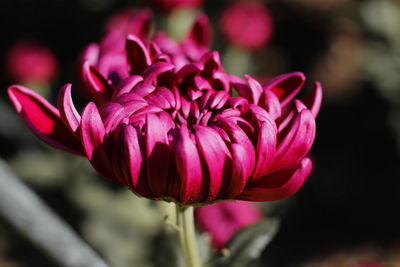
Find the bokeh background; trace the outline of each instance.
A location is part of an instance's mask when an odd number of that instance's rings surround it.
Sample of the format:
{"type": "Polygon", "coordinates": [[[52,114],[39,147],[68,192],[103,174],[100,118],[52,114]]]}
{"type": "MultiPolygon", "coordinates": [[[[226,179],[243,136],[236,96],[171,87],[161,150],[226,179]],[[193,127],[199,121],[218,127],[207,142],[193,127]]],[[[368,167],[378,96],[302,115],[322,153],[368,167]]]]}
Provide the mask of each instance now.
{"type": "MultiPolygon", "coordinates": [[[[392,0],[279,0],[261,1],[269,11],[273,21],[271,39],[255,52],[233,46],[224,36],[218,24],[222,13],[234,0],[206,0],[200,9],[208,15],[213,26],[213,48],[219,50],[227,70],[239,74],[249,73],[264,81],[284,72],[301,71],[308,77],[307,88],[316,80],[322,83],[324,90],[323,106],[317,121],[317,137],[311,153],[316,166],[308,181],[296,195],[285,201],[261,205],[266,218],[279,216],[281,220],[280,231],[262,253],[262,266],[352,266],[363,263],[379,263],[383,266],[400,266],[400,219],[398,215],[400,198],[400,1],[392,0]]],[[[87,44],[100,40],[105,22],[115,12],[129,8],[148,6],[147,1],[121,0],[1,0],[0,5],[0,26],[2,33],[0,40],[0,156],[9,163],[13,171],[71,226],[86,241],[113,266],[167,266],[160,256],[160,249],[165,241],[162,217],[157,207],[145,200],[135,197],[127,190],[111,184],[98,177],[84,160],[52,149],[43,144],[30,133],[12,109],[6,94],[6,86],[19,81],[11,75],[8,60],[11,47],[18,41],[27,40],[39,43],[53,52],[57,61],[57,74],[50,82],[30,84],[54,102],[57,91],[66,81],[76,83],[76,59],[87,44]]],[[[0,215],[0,266],[58,266],[48,255],[29,241],[0,215]]],[[[163,13],[156,11],[157,27],[167,29],[170,22],[163,13]]],[[[190,19],[190,14],[175,14],[179,25],[190,19]]],[[[74,95],[80,96],[75,87],[74,95]]]]}

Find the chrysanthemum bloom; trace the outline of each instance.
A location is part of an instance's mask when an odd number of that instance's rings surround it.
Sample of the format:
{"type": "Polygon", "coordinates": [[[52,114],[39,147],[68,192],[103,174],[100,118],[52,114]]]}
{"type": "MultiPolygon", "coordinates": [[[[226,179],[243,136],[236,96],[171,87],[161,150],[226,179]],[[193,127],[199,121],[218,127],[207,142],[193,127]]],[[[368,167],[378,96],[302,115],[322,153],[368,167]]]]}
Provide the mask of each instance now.
{"type": "MultiPolygon", "coordinates": [[[[84,62],[81,69],[90,100],[80,114],[73,105],[71,94],[71,85],[64,86],[59,93],[57,109],[36,93],[20,86],[10,86],[9,96],[19,114],[32,131],[50,145],[86,157],[100,174],[110,180],[126,186],[139,195],[153,199],[161,199],[187,205],[212,202],[225,199],[238,199],[254,201],[271,201],[289,197],[299,189],[311,171],[311,160],[306,156],[314,140],[315,132],[315,118],[321,102],[321,89],[318,83],[305,101],[293,100],[304,84],[305,78],[302,73],[290,73],[278,77],[263,86],[248,75],[245,80],[225,73],[220,63],[218,52],[206,50],[198,60],[189,55],[190,50],[168,51],[156,42],[129,34],[125,43],[125,65],[121,64],[119,68],[127,73],[113,80],[112,72],[97,69],[96,64],[103,61],[102,54],[98,53],[89,61],[84,62]],[[184,58],[179,64],[175,64],[174,57],[184,58]],[[237,90],[239,96],[232,96],[232,90],[237,90]]],[[[198,53],[204,49],[202,24],[196,24],[186,41],[198,53]]]]}
{"type": "Polygon", "coordinates": [[[249,50],[256,50],[261,48],[269,42],[272,36],[273,30],[273,21],[270,13],[263,3],[256,1],[242,1],[230,5],[225,8],[222,13],[219,22],[220,30],[227,40],[233,45],[249,50]]]}
{"type": "Polygon", "coordinates": [[[155,8],[168,12],[178,8],[184,8],[182,7],[188,8],[186,7],[192,8],[196,8],[201,5],[202,5],[203,1],[204,0],[150,0],[155,8]]]}
{"type": "Polygon", "coordinates": [[[244,227],[254,224],[260,221],[262,217],[261,209],[254,203],[245,201],[236,201],[234,202],[222,202],[209,205],[196,209],[195,213],[197,222],[204,231],[210,234],[212,243],[216,249],[220,250],[224,248],[226,244],[236,232],[244,227]]]}
{"type": "Polygon", "coordinates": [[[51,81],[57,73],[58,67],[57,60],[51,51],[46,47],[30,41],[21,41],[14,44],[9,51],[6,58],[7,70],[14,80],[21,82],[38,83],[43,83],[51,81]]]}

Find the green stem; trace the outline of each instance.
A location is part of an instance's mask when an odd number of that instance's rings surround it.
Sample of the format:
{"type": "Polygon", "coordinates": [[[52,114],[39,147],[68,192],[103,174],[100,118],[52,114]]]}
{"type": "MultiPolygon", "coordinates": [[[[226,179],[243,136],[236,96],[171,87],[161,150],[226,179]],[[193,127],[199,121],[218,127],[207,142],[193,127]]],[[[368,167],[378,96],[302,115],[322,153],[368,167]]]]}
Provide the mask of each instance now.
{"type": "Polygon", "coordinates": [[[179,240],[184,260],[186,264],[186,267],[200,267],[202,266],[200,258],[198,253],[198,249],[196,241],[196,237],[194,225],[193,212],[193,207],[185,207],[177,205],[176,204],[177,224],[180,230],[178,233],[179,235],[179,240]]]}

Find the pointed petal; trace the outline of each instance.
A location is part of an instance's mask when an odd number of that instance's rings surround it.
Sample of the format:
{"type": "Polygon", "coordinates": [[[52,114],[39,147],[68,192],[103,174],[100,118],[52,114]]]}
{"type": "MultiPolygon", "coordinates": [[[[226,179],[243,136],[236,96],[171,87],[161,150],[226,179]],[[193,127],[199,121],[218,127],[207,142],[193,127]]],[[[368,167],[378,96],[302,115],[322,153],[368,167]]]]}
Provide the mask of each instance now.
{"type": "Polygon", "coordinates": [[[209,46],[211,43],[211,27],[208,18],[205,14],[201,13],[197,16],[197,17],[189,32],[189,33],[186,39],[190,40],[199,45],[209,46]]]}
{"type": "Polygon", "coordinates": [[[194,126],[196,133],[195,132],[197,146],[199,149],[200,155],[205,162],[207,167],[209,180],[209,189],[208,196],[205,201],[208,202],[216,199],[218,195],[222,195],[221,194],[224,172],[227,172],[226,168],[228,167],[228,161],[230,161],[230,153],[226,145],[220,136],[212,128],[196,125],[194,126]]]}
{"type": "Polygon", "coordinates": [[[271,117],[275,120],[278,118],[280,118],[282,114],[281,105],[278,98],[273,92],[268,90],[264,90],[264,91],[260,98],[259,105],[260,106],[266,110],[267,110],[271,117]]]}
{"type": "Polygon", "coordinates": [[[105,129],[101,118],[98,110],[96,106],[93,102],[90,102],[84,109],[82,113],[81,125],[80,129],[82,142],[85,153],[90,162],[95,169],[106,178],[117,183],[123,183],[116,177],[114,177],[109,159],[108,158],[105,148],[105,129]]]}
{"type": "Polygon", "coordinates": [[[322,96],[323,92],[322,91],[322,87],[320,83],[319,82],[315,82],[313,90],[311,91],[309,95],[307,95],[303,102],[311,112],[314,118],[316,118],[319,112],[321,106],[322,100],[322,96]]]}
{"type": "Polygon", "coordinates": [[[145,70],[143,73],[144,83],[151,84],[155,83],[157,80],[157,79],[161,74],[172,71],[175,67],[173,64],[171,64],[163,62],[158,62],[154,63],[147,68],[145,70]]]}
{"type": "Polygon", "coordinates": [[[289,197],[296,193],[304,183],[306,179],[309,175],[312,169],[312,161],[308,158],[304,158],[301,162],[298,167],[294,169],[277,172],[266,176],[256,180],[248,185],[241,195],[236,198],[238,199],[250,201],[272,201],[281,200],[289,197]]]}
{"type": "Polygon", "coordinates": [[[151,63],[151,59],[148,50],[145,46],[143,42],[137,37],[133,35],[129,35],[126,42],[126,53],[129,65],[130,65],[131,69],[130,73],[133,75],[136,74],[142,74],[142,73],[151,63]]]}
{"type": "Polygon", "coordinates": [[[193,203],[199,194],[201,188],[203,175],[200,157],[199,153],[193,141],[189,136],[189,132],[186,125],[182,125],[179,132],[179,139],[176,145],[176,165],[178,173],[182,183],[181,182],[180,202],[185,204],[189,203],[193,203]]]}
{"type": "Polygon", "coordinates": [[[96,65],[98,62],[100,52],[100,48],[98,44],[94,43],[92,43],[85,47],[85,48],[79,58],[79,63],[83,63],[86,61],[88,61],[89,65],[96,65]]]}
{"type": "Polygon", "coordinates": [[[249,75],[245,75],[245,79],[246,78],[249,85],[249,88],[251,92],[252,99],[251,103],[256,104],[258,104],[260,97],[263,91],[263,89],[259,83],[259,82],[254,79],[250,76],[249,75]]]}
{"type": "Polygon", "coordinates": [[[264,90],[269,90],[275,93],[275,95],[279,98],[282,107],[286,106],[298,93],[305,82],[305,77],[303,73],[299,72],[292,72],[294,73],[289,73],[281,75],[266,83],[263,87],[264,90]]]}
{"type": "Polygon", "coordinates": [[[42,97],[34,92],[22,86],[15,85],[8,88],[8,94],[11,101],[19,115],[28,127],[41,139],[48,144],[56,148],[61,149],[74,154],[83,155],[82,147],[78,139],[77,140],[64,123],[60,115],[59,111],[42,97]]]}
{"type": "Polygon", "coordinates": [[[58,105],[61,117],[63,120],[65,124],[69,129],[75,136],[79,136],[78,135],[77,131],[80,124],[81,118],[80,114],[77,111],[73,103],[71,94],[71,90],[72,84],[66,84],[66,85],[62,87],[58,95],[58,105]]]}
{"type": "Polygon", "coordinates": [[[287,127],[280,135],[281,140],[277,148],[273,169],[278,171],[280,168],[289,167],[298,163],[309,151],[313,143],[315,136],[315,121],[310,111],[306,109],[302,109],[294,118],[292,122],[287,127]]]}
{"type": "Polygon", "coordinates": [[[112,89],[107,80],[94,66],[90,66],[88,61],[85,61],[81,67],[81,75],[86,89],[89,95],[96,103],[101,104],[105,103],[111,97],[112,93],[112,89]]]}
{"type": "Polygon", "coordinates": [[[170,160],[170,155],[167,131],[164,126],[160,119],[156,114],[148,113],[146,116],[146,128],[145,132],[146,154],[146,160],[148,181],[151,192],[153,193],[155,197],[165,197],[167,192],[167,187],[169,170],[170,160]]]}

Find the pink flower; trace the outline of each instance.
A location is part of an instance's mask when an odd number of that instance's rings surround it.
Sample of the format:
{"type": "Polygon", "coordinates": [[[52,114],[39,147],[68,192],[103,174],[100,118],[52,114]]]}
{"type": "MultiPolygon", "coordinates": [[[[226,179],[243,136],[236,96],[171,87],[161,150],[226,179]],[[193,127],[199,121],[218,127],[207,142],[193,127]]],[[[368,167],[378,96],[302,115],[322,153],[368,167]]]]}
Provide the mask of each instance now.
{"type": "Polygon", "coordinates": [[[21,41],[14,44],[10,49],[7,55],[6,62],[8,71],[14,80],[26,82],[48,82],[52,80],[57,73],[58,66],[57,65],[57,61],[55,57],[49,49],[36,43],[25,41],[21,41]]]}
{"type": "Polygon", "coordinates": [[[315,119],[321,103],[321,88],[318,82],[305,101],[293,100],[306,80],[302,73],[291,73],[280,76],[262,86],[248,75],[245,80],[224,72],[217,51],[206,51],[199,57],[200,51],[204,49],[205,31],[196,23],[187,40],[178,45],[183,49],[166,51],[157,42],[130,35],[126,39],[124,54],[126,63],[119,66],[127,72],[116,80],[112,79],[112,72],[96,69],[97,64],[103,60],[101,52],[84,62],[81,69],[90,101],[80,114],[75,108],[71,96],[71,84],[64,86],[59,93],[57,109],[40,96],[26,88],[17,85],[9,87],[9,96],[18,113],[33,132],[50,145],[86,157],[99,173],[110,180],[126,186],[139,195],[153,199],[161,199],[185,204],[208,203],[223,199],[240,199],[254,201],[271,201],[289,197],[299,189],[311,171],[312,162],[306,155],[310,149],[315,135],[315,119]],[[240,94],[236,97],[232,97],[232,87],[240,94]],[[173,59],[178,56],[184,59],[177,64],[173,59]],[[183,50],[185,43],[190,45],[193,49],[183,50]],[[191,53],[197,54],[194,58],[191,53]]]}
{"type": "Polygon", "coordinates": [[[202,229],[210,234],[214,247],[219,250],[223,249],[227,243],[236,232],[246,226],[254,224],[261,220],[262,216],[261,210],[254,203],[243,201],[236,201],[234,202],[222,202],[206,206],[196,209],[196,221],[202,229]]]}
{"type": "Polygon", "coordinates": [[[271,40],[273,29],[273,21],[269,11],[261,2],[255,1],[242,1],[232,4],[225,9],[221,15],[219,23],[222,33],[231,44],[250,50],[256,50],[261,48],[271,40]]]}
{"type": "Polygon", "coordinates": [[[155,7],[167,12],[171,11],[178,8],[187,7],[192,8],[196,8],[201,5],[202,5],[203,1],[204,0],[150,0],[155,7]]]}

